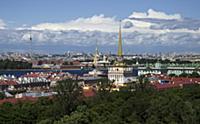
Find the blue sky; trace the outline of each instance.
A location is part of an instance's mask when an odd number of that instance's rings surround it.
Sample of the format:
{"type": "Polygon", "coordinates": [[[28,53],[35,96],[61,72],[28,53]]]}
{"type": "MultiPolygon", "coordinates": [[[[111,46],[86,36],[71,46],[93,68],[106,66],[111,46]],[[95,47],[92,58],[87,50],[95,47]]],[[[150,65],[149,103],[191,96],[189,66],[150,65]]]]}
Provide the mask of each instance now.
{"type": "Polygon", "coordinates": [[[68,20],[75,19],[79,17],[88,17],[92,16],[96,14],[103,14],[107,16],[115,16],[118,18],[123,18],[128,16],[131,12],[136,11],[146,11],[150,8],[168,13],[179,13],[187,17],[196,18],[200,18],[199,8],[200,2],[199,0],[0,0],[0,18],[9,23],[13,26],[25,24],[35,24],[43,22],[62,22],[68,20]]]}
{"type": "Polygon", "coordinates": [[[123,45],[125,53],[130,52],[134,53],[153,52],[195,52],[200,53],[199,47],[200,43],[200,0],[0,0],[0,52],[13,51],[27,52],[28,51],[30,32],[32,33],[34,49],[35,52],[57,52],[62,53],[69,50],[89,51],[92,52],[97,41],[104,54],[110,51],[115,52],[117,47],[119,20],[122,20],[122,29],[123,45]]]}

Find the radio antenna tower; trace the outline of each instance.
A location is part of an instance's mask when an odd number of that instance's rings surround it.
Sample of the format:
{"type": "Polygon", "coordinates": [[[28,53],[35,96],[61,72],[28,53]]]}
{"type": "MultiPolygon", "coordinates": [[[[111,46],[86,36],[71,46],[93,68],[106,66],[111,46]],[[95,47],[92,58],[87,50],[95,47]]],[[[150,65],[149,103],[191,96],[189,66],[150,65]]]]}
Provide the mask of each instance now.
{"type": "Polygon", "coordinates": [[[30,58],[32,61],[32,53],[33,55],[32,46],[32,35],[30,31],[30,39],[29,37],[30,43],[30,58]]]}

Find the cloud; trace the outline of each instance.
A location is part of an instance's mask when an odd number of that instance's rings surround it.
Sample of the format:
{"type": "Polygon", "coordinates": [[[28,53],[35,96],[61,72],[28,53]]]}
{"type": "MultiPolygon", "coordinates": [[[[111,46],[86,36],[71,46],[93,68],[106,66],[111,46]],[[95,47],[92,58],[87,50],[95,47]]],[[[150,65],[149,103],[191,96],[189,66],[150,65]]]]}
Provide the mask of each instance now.
{"type": "Polygon", "coordinates": [[[149,28],[153,26],[156,26],[156,23],[148,22],[140,20],[130,19],[124,19],[123,21],[125,29],[126,28],[130,28],[134,26],[134,27],[141,28],[149,28]]]}
{"type": "MultiPolygon", "coordinates": [[[[182,29],[195,30],[199,30],[200,26],[200,20],[197,20],[186,18],[181,21],[171,20],[173,21],[165,21],[157,20],[157,23],[160,23],[157,25],[152,25],[151,28],[154,29],[169,29],[171,30],[182,29]]],[[[146,22],[152,22],[153,20],[149,21],[146,22]]]]}
{"type": "Polygon", "coordinates": [[[134,12],[128,17],[131,18],[150,18],[157,19],[172,20],[178,20],[182,19],[182,18],[180,14],[167,14],[163,12],[156,11],[152,9],[149,9],[147,13],[145,12],[134,12]]]}
{"type": "MultiPolygon", "coordinates": [[[[122,20],[122,24],[124,28],[123,32],[143,31],[145,31],[142,29],[149,29],[144,32],[148,31],[152,32],[152,30],[164,29],[168,29],[172,30],[178,28],[192,28],[189,26],[187,26],[187,21],[182,21],[184,20],[181,16],[180,14],[167,14],[163,12],[156,11],[152,9],[149,9],[148,12],[144,13],[140,12],[132,12],[134,13],[127,18],[123,19],[122,20]]],[[[102,14],[100,15],[95,15],[91,17],[84,18],[80,18],[73,20],[65,22],[59,23],[43,23],[35,25],[34,25],[29,29],[36,30],[40,30],[61,31],[68,31],[72,30],[85,31],[91,31],[112,32],[118,32],[119,22],[115,17],[107,17],[102,14]]],[[[196,28],[197,28],[196,23],[192,23],[189,25],[193,24],[194,26],[191,27],[196,28]]],[[[21,30],[22,30],[26,28],[22,27],[16,29],[21,30]]]]}
{"type": "Polygon", "coordinates": [[[118,23],[114,17],[105,17],[102,13],[101,15],[97,15],[87,18],[78,18],[78,19],[67,22],[61,23],[44,23],[33,26],[32,27],[33,30],[51,30],[55,31],[62,30],[71,30],[88,31],[96,31],[96,30],[104,32],[111,32],[116,31],[118,23]]]}
{"type": "MultiPolygon", "coordinates": [[[[103,51],[110,51],[111,49],[116,47],[118,39],[118,35],[119,21],[114,17],[107,17],[101,14],[102,15],[95,15],[91,17],[84,18],[80,18],[73,20],[65,22],[55,23],[41,23],[36,25],[30,26],[24,25],[15,29],[8,29],[0,30],[0,45],[7,44],[20,44],[21,46],[25,46],[29,44],[30,31],[33,38],[33,44],[38,47],[43,45],[46,49],[49,48],[55,48],[52,46],[58,46],[54,51],[63,49],[63,51],[66,51],[65,47],[68,48],[77,48],[80,50],[84,48],[86,49],[93,48],[97,41],[102,49],[106,48],[108,49],[103,51]]],[[[149,50],[148,52],[161,50],[166,51],[182,51],[186,50],[191,51],[197,51],[200,49],[196,47],[200,45],[200,20],[196,19],[186,18],[182,17],[180,14],[167,14],[164,12],[158,12],[149,8],[148,12],[135,12],[130,16],[126,18],[122,19],[122,30],[123,44],[125,48],[124,50],[134,51],[135,50],[142,51],[149,50]]]]}
{"type": "Polygon", "coordinates": [[[166,14],[165,12],[161,12],[153,10],[154,9],[149,9],[148,12],[133,12],[133,14],[129,16],[129,18],[124,19],[125,26],[126,30],[124,31],[128,32],[135,31],[144,32],[165,33],[171,32],[176,33],[176,32],[179,33],[183,32],[186,33],[199,33],[200,25],[200,20],[196,19],[186,18],[181,17],[181,15],[179,14],[166,14]]]}
{"type": "MultiPolygon", "coordinates": [[[[32,33],[34,49],[46,47],[46,51],[52,51],[52,49],[62,51],[67,51],[70,47],[74,49],[75,47],[81,51],[84,48],[90,48],[90,51],[93,51],[92,47],[98,42],[99,46],[104,52],[108,51],[112,51],[117,45],[118,37],[118,32],[112,32],[90,31],[79,31],[75,30],[65,31],[33,30],[32,29],[32,33]],[[56,46],[54,47],[51,46],[56,46]]],[[[191,47],[190,51],[194,51],[196,47],[200,45],[200,34],[196,31],[192,32],[188,32],[183,30],[177,31],[163,31],[163,33],[147,32],[140,31],[126,32],[122,32],[123,44],[124,50],[134,51],[139,48],[138,52],[145,51],[148,47],[149,51],[148,52],[156,51],[160,50],[161,51],[163,50],[168,51],[168,48],[176,46],[177,47],[171,50],[177,51],[184,48],[191,47]]],[[[29,40],[30,32],[26,30],[0,30],[0,43],[3,47],[6,43],[9,49],[8,43],[11,46],[13,46],[20,43],[21,49],[25,48],[30,44],[29,40]]],[[[19,46],[15,47],[19,49],[19,46]]]]}
{"type": "Polygon", "coordinates": [[[0,20],[0,29],[5,29],[6,25],[4,21],[1,19],[0,20]]]}

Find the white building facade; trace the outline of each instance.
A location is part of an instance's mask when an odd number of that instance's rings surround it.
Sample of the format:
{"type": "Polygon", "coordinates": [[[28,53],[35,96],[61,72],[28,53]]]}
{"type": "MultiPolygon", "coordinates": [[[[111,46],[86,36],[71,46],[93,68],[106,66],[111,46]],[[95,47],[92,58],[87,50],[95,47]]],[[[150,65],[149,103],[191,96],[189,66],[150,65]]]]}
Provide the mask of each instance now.
{"type": "Polygon", "coordinates": [[[133,76],[132,69],[131,67],[121,66],[114,66],[109,68],[108,69],[108,78],[109,80],[114,81],[114,85],[117,86],[124,86],[124,84],[129,83],[136,80],[134,78],[133,76]]]}

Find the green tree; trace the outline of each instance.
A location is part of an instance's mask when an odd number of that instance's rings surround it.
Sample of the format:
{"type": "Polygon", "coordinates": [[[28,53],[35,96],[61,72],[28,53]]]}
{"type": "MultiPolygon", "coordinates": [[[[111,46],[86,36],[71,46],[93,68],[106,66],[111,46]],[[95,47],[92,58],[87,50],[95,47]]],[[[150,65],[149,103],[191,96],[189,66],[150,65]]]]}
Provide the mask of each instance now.
{"type": "Polygon", "coordinates": [[[83,89],[79,86],[78,82],[79,82],[78,80],[66,79],[67,80],[59,81],[58,80],[57,85],[55,89],[55,90],[58,94],[56,95],[56,99],[60,109],[61,109],[61,113],[62,115],[69,114],[73,111],[74,111],[74,110],[78,104],[79,101],[81,97],[80,97],[82,92],[81,89],[83,89]]]}
{"type": "Polygon", "coordinates": [[[2,92],[0,92],[0,99],[2,99],[6,98],[5,94],[2,92]]]}
{"type": "Polygon", "coordinates": [[[169,74],[170,77],[177,77],[177,75],[173,73],[169,74]]]}
{"type": "Polygon", "coordinates": [[[50,119],[44,119],[46,120],[42,120],[36,124],[53,124],[53,121],[50,119]]]}
{"type": "Polygon", "coordinates": [[[100,92],[110,92],[112,88],[113,84],[114,81],[111,81],[107,78],[103,78],[98,80],[97,79],[99,89],[97,90],[100,92]]]}
{"type": "Polygon", "coordinates": [[[179,77],[186,77],[190,76],[186,73],[184,72],[180,74],[179,77]]]}
{"type": "Polygon", "coordinates": [[[200,77],[199,73],[195,72],[191,72],[193,73],[189,75],[191,76],[189,77],[198,78],[200,77]]]}
{"type": "Polygon", "coordinates": [[[147,88],[149,84],[149,79],[143,75],[142,75],[138,77],[138,86],[139,90],[143,90],[142,91],[146,89],[147,89],[147,88]]]}

